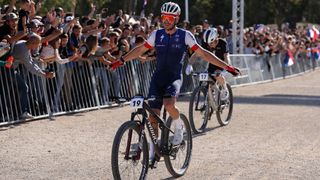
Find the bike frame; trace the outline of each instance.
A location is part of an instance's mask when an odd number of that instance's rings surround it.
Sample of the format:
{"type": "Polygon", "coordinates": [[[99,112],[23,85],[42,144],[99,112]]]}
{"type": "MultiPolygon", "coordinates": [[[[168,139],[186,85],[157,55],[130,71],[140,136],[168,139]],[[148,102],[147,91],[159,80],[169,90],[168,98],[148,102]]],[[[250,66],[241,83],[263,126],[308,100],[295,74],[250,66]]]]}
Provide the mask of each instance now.
{"type": "MultiPolygon", "coordinates": [[[[208,83],[206,84],[207,92],[206,96],[208,97],[208,101],[207,101],[210,106],[211,107],[216,111],[218,107],[219,103],[219,99],[215,99],[217,98],[213,97],[213,93],[212,93],[213,91],[216,92],[220,91],[219,86],[218,88],[217,82],[214,78],[214,77],[209,76],[210,79],[207,81],[200,81],[199,86],[203,86],[203,83],[208,83]]],[[[196,109],[198,109],[198,104],[199,100],[197,100],[196,109]]]]}
{"type": "MultiPolygon", "coordinates": [[[[160,130],[163,131],[164,129],[168,129],[169,131],[173,133],[173,132],[170,128],[165,125],[165,121],[163,119],[164,119],[166,118],[166,111],[164,111],[163,118],[161,119],[152,109],[144,100],[143,103],[142,108],[138,109],[136,112],[132,112],[131,117],[131,121],[135,121],[134,119],[136,115],[142,115],[142,121],[136,121],[139,125],[140,127],[139,145],[139,149],[137,153],[137,156],[135,156],[135,160],[141,159],[140,158],[140,157],[142,146],[143,139],[145,138],[145,124],[147,128],[150,135],[151,142],[153,143],[155,148],[155,152],[159,159],[156,160],[160,160],[160,157],[165,154],[169,154],[170,150],[167,141],[163,141],[163,139],[164,133],[161,133],[161,145],[159,145],[157,141],[157,137],[155,133],[155,131],[150,122],[148,119],[148,115],[147,112],[149,112],[156,120],[159,125],[160,130]]],[[[125,158],[128,159],[130,150],[130,147],[132,135],[132,129],[129,130],[129,131],[125,158]]]]}

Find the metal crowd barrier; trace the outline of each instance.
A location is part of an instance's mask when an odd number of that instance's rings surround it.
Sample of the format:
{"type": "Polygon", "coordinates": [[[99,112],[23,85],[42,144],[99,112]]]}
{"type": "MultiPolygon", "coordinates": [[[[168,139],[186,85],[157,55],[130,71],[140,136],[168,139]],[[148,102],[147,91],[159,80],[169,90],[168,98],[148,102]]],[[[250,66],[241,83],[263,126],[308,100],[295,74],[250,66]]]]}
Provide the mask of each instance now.
{"type": "Polygon", "coordinates": [[[101,108],[111,106],[117,102],[117,97],[131,97],[137,94],[147,95],[150,81],[155,68],[155,62],[146,62],[142,64],[138,61],[132,61],[114,71],[109,70],[106,66],[97,61],[93,61],[92,65],[81,61],[64,64],[53,63],[48,65],[46,69],[50,69],[56,72],[56,77],[52,79],[48,79],[31,74],[21,67],[15,70],[0,67],[0,125],[17,122],[23,120],[21,116],[23,112],[21,105],[25,100],[29,107],[27,111],[34,116],[34,119],[69,113],[101,108]],[[21,96],[19,83],[21,82],[20,76],[22,78],[22,82],[26,83],[28,92],[26,97],[21,96]]]}
{"type": "MultiPolygon", "coordinates": [[[[137,94],[142,94],[147,97],[149,87],[149,83],[156,66],[156,61],[142,63],[138,61],[127,62],[126,65],[120,68],[115,71],[111,71],[98,61],[93,60],[92,66],[86,62],[80,61],[63,64],[54,63],[47,65],[47,69],[53,69],[56,73],[56,77],[52,79],[48,79],[31,74],[21,67],[16,70],[10,69],[0,68],[0,125],[13,123],[21,121],[20,115],[24,112],[21,107],[21,103],[27,103],[29,107],[28,112],[34,116],[34,119],[50,117],[57,115],[88,110],[109,107],[117,103],[116,97],[131,97],[137,94]],[[21,82],[26,83],[28,92],[26,96],[21,96],[23,90],[21,82]]],[[[296,62],[293,66],[287,67],[283,67],[283,57],[279,54],[273,56],[237,55],[231,55],[231,62],[233,65],[241,68],[242,75],[235,78],[230,75],[225,76],[231,85],[247,84],[271,80],[309,71],[320,65],[320,61],[310,60],[304,55],[295,58],[296,62]]],[[[191,93],[196,83],[192,76],[186,76],[183,69],[183,85],[181,89],[181,93],[191,93]]],[[[198,60],[194,66],[194,70],[198,72],[202,72],[206,70],[207,64],[205,61],[198,60]]]]}
{"type": "Polygon", "coordinates": [[[284,64],[284,55],[280,54],[270,55],[265,54],[263,55],[250,55],[246,54],[240,55],[230,55],[231,64],[235,66],[240,68],[241,72],[241,75],[235,78],[228,74],[226,78],[228,82],[232,85],[251,84],[259,82],[270,81],[283,78],[297,74],[303,73],[311,70],[316,68],[320,66],[320,61],[315,60],[307,58],[306,54],[302,54],[296,55],[294,65],[287,67],[284,64]]]}

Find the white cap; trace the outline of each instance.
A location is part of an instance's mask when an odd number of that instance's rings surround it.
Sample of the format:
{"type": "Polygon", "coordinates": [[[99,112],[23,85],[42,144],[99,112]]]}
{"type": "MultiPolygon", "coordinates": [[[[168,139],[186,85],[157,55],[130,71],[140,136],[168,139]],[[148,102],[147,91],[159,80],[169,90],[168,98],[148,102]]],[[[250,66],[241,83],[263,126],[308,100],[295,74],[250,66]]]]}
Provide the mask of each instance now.
{"type": "Polygon", "coordinates": [[[65,19],[66,22],[72,21],[74,18],[74,16],[67,16],[65,19]]]}
{"type": "Polygon", "coordinates": [[[44,25],[42,22],[37,19],[32,19],[31,22],[32,22],[36,25],[39,26],[44,25]]]}

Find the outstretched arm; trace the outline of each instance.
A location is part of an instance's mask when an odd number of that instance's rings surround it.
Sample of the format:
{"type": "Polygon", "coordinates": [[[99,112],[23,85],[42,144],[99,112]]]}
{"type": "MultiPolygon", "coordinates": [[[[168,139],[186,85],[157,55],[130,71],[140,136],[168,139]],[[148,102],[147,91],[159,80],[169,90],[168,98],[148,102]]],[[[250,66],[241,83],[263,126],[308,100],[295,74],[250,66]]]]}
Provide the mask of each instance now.
{"type": "Polygon", "coordinates": [[[194,52],[201,57],[202,57],[202,59],[208,62],[221,68],[226,69],[229,65],[220,59],[212,53],[206,50],[201,47],[200,47],[194,52]]]}
{"type": "Polygon", "coordinates": [[[233,75],[236,76],[240,74],[240,70],[227,63],[223,61],[217,57],[212,53],[206,50],[201,47],[200,47],[194,52],[196,53],[205,60],[212,64],[213,64],[217,66],[226,70],[233,75]]]}
{"type": "Polygon", "coordinates": [[[134,59],[136,59],[147,51],[149,49],[143,44],[139,46],[138,46],[133,49],[128,53],[121,58],[125,61],[130,61],[134,59]]]}

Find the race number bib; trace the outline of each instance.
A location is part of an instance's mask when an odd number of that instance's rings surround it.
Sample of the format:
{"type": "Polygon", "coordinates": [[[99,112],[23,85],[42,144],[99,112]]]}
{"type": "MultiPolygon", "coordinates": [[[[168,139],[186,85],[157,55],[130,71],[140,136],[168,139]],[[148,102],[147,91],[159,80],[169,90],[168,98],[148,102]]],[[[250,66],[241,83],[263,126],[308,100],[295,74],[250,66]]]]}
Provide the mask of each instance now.
{"type": "Polygon", "coordinates": [[[135,98],[131,99],[130,104],[131,107],[135,109],[142,108],[143,104],[144,98],[138,97],[133,97],[135,98]]]}
{"type": "Polygon", "coordinates": [[[202,81],[208,81],[209,75],[208,77],[208,73],[200,73],[199,76],[199,80],[202,81]]]}

